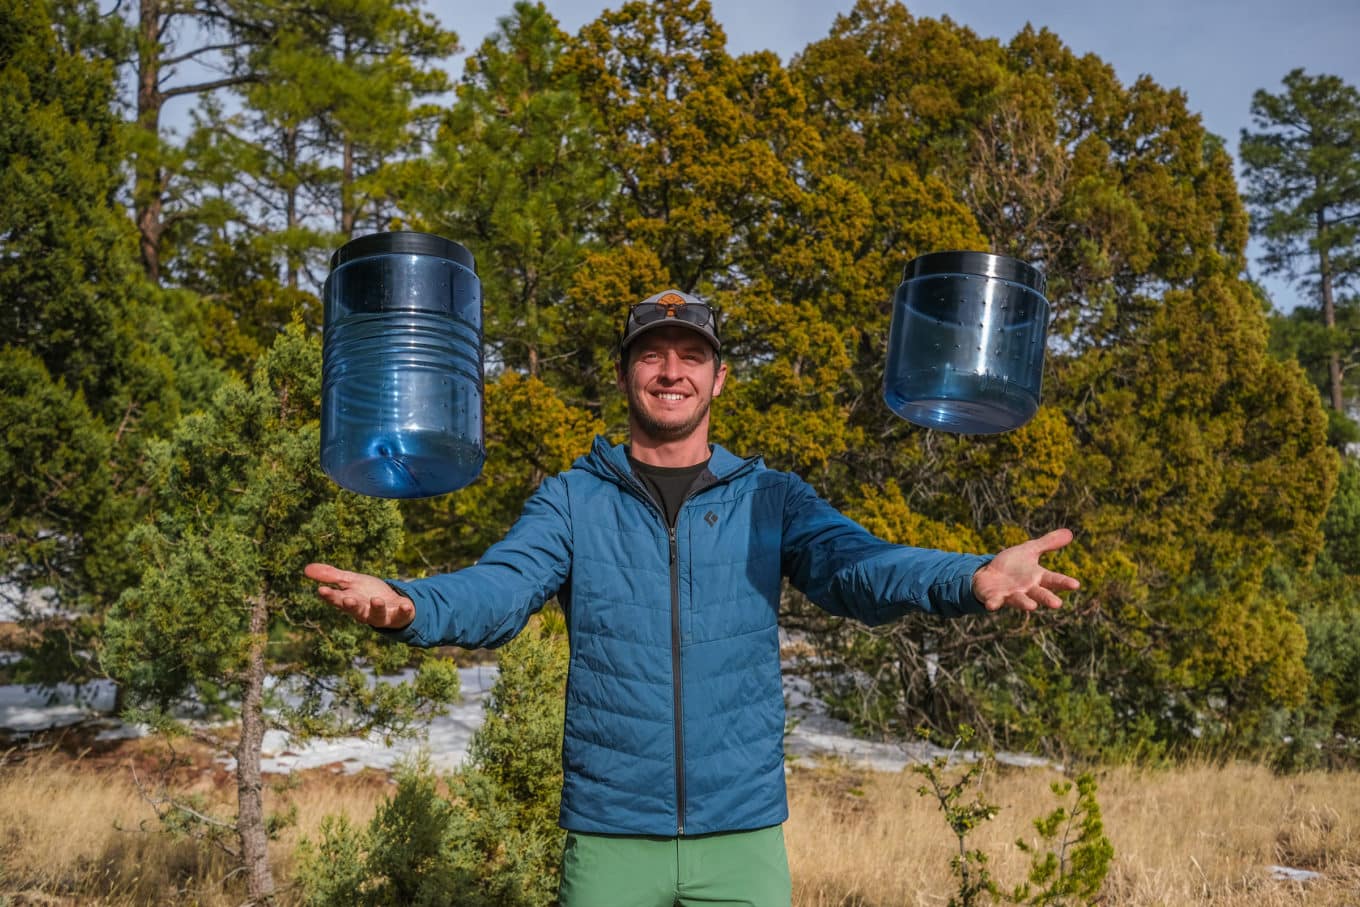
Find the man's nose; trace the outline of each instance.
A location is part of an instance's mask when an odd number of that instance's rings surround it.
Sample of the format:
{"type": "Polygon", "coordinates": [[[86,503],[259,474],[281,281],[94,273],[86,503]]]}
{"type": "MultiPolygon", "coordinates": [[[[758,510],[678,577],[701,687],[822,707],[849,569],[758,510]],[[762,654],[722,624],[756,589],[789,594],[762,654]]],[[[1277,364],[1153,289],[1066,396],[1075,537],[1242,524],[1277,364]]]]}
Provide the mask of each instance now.
{"type": "Polygon", "coordinates": [[[671,350],[663,353],[660,374],[664,378],[668,380],[677,380],[681,375],[681,369],[682,361],[678,352],[671,350]]]}

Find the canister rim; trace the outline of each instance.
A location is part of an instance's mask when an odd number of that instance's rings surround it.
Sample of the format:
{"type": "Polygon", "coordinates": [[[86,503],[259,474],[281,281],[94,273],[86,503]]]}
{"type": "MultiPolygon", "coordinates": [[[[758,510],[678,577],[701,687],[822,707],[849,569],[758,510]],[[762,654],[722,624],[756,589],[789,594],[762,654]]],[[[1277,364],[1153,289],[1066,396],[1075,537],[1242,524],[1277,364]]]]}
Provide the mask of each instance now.
{"type": "Polygon", "coordinates": [[[905,266],[903,281],[930,275],[955,273],[998,278],[1024,285],[1043,295],[1046,288],[1046,277],[1042,271],[1032,265],[1011,257],[984,252],[955,250],[927,253],[914,258],[905,266]]]}
{"type": "Polygon", "coordinates": [[[458,243],[433,234],[414,231],[391,231],[371,234],[357,237],[347,242],[334,252],[330,260],[330,267],[333,269],[346,262],[376,254],[405,254],[426,255],[444,258],[457,262],[475,273],[475,259],[470,251],[458,243]]]}

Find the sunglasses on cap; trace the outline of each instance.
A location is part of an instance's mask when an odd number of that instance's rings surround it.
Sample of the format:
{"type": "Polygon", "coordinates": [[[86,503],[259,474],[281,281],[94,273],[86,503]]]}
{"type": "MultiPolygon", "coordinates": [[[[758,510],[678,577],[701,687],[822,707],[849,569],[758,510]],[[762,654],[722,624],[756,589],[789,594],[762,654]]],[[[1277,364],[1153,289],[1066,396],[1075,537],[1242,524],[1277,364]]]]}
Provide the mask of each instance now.
{"type": "Polygon", "coordinates": [[[701,328],[711,325],[716,326],[716,313],[708,304],[700,302],[681,302],[677,303],[653,302],[641,302],[631,307],[629,315],[629,327],[640,327],[649,325],[667,318],[672,318],[690,325],[701,328]]]}
{"type": "Polygon", "coordinates": [[[722,346],[718,333],[718,314],[713,307],[694,296],[677,290],[668,290],[654,295],[632,306],[629,311],[620,344],[620,350],[627,348],[638,335],[668,325],[687,328],[701,334],[717,351],[722,346]]]}

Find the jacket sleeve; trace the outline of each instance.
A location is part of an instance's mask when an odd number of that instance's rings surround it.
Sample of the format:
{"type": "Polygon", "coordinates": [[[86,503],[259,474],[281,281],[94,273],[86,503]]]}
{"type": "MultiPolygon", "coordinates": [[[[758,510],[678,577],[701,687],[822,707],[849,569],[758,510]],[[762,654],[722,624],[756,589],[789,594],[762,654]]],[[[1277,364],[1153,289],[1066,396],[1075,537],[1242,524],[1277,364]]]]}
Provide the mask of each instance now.
{"type": "Polygon", "coordinates": [[[571,571],[571,526],[566,482],[560,475],[546,479],[526,503],[520,517],[502,540],[492,545],[475,565],[452,573],[411,581],[388,581],[392,587],[415,602],[415,620],[402,630],[386,632],[389,637],[416,646],[458,645],[469,648],[496,647],[509,641],[524,627],[530,617],[561,588],[571,571]]]}
{"type": "Polygon", "coordinates": [[[913,610],[948,617],[985,611],[972,592],[972,575],[992,558],[896,545],[878,538],[822,500],[808,484],[796,476],[787,474],[789,484],[785,503],[782,548],[783,569],[793,586],[830,614],[854,618],[868,625],[886,624],[913,610]]]}

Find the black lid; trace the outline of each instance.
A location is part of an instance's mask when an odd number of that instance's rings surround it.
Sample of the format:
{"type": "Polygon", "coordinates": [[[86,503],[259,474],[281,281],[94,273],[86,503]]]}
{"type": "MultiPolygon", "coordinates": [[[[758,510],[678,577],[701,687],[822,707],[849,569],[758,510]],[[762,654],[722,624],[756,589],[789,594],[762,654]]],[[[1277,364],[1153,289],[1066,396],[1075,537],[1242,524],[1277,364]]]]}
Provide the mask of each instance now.
{"type": "Polygon", "coordinates": [[[903,281],[929,275],[955,273],[999,278],[1024,285],[1043,295],[1046,288],[1046,276],[1035,267],[1017,259],[990,253],[971,251],[944,251],[921,255],[909,262],[904,271],[903,281]]]}
{"type": "Polygon", "coordinates": [[[474,257],[466,248],[455,242],[432,234],[410,231],[395,231],[370,234],[352,239],[334,252],[329,265],[333,269],[346,262],[376,254],[405,254],[428,255],[453,260],[476,273],[474,257]]]}

